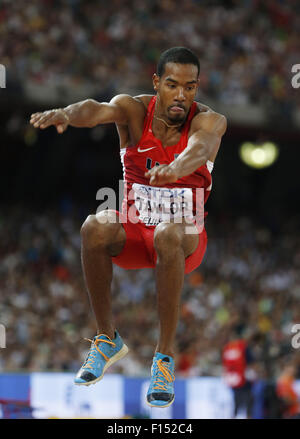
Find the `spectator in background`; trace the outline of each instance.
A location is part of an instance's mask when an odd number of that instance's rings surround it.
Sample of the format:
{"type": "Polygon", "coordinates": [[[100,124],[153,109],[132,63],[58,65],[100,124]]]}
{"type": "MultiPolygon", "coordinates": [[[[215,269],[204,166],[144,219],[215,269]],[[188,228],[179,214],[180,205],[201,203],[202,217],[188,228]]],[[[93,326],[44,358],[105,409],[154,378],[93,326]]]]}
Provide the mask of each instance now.
{"type": "Polygon", "coordinates": [[[253,401],[252,394],[252,381],[255,376],[248,368],[248,366],[253,364],[254,360],[253,354],[248,341],[241,336],[241,326],[236,326],[231,336],[231,340],[225,345],[222,354],[222,359],[224,374],[224,379],[227,385],[232,388],[234,396],[234,417],[240,417],[245,411],[247,418],[251,418],[253,401]]]}
{"type": "MultiPolygon", "coordinates": [[[[177,333],[178,344],[185,347],[179,369],[182,376],[220,376],[222,372],[221,353],[233,330],[233,323],[242,320],[244,331],[260,334],[257,340],[251,339],[250,345],[255,361],[251,366],[255,366],[260,379],[273,381],[278,376],[291,353],[291,326],[300,321],[299,307],[300,289],[300,239],[298,231],[300,218],[296,216],[287,221],[276,236],[250,218],[222,218],[222,228],[212,216],[208,225],[213,239],[202,268],[187,279],[184,285],[180,324],[177,333]]],[[[0,358],[0,370],[8,372],[35,371],[77,371],[81,357],[87,354],[85,344],[80,341],[94,330],[80,272],[80,238],[78,231],[88,209],[74,205],[70,212],[63,214],[58,210],[33,211],[24,206],[14,206],[0,210],[0,232],[2,239],[0,249],[1,262],[0,267],[0,322],[6,326],[8,343],[0,358]]],[[[157,333],[153,328],[155,292],[151,269],[131,274],[115,266],[113,287],[114,303],[117,322],[125,328],[125,336],[135,348],[138,358],[131,358],[112,372],[122,373],[128,376],[144,376],[149,362],[152,358],[152,351],[157,333]],[[141,345],[139,334],[142,330],[146,342],[141,345]],[[131,362],[138,362],[139,366],[133,366],[131,362]]],[[[261,406],[255,417],[259,417],[263,410],[261,406]]]]}
{"type": "Polygon", "coordinates": [[[292,419],[300,419],[300,404],[298,396],[294,387],[297,371],[296,365],[290,363],[286,365],[282,372],[277,381],[277,394],[283,403],[283,418],[292,419]]]}
{"type": "Polygon", "coordinates": [[[143,90],[152,88],[148,78],[154,71],[159,54],[168,46],[187,46],[194,50],[202,60],[203,70],[201,81],[201,94],[228,107],[234,106],[258,105],[265,110],[267,119],[272,124],[275,117],[278,124],[292,122],[294,110],[298,107],[297,94],[290,85],[290,67],[299,61],[299,19],[300,3],[294,0],[286,0],[231,2],[192,1],[178,2],[174,8],[171,1],[146,0],[74,1],[32,0],[28,2],[13,2],[9,0],[2,0],[0,4],[0,59],[7,69],[8,91],[19,97],[22,93],[36,100],[46,99],[59,102],[63,98],[75,93],[77,97],[89,94],[99,100],[98,93],[113,96],[119,90],[126,90],[130,94],[138,94],[143,90]]]}

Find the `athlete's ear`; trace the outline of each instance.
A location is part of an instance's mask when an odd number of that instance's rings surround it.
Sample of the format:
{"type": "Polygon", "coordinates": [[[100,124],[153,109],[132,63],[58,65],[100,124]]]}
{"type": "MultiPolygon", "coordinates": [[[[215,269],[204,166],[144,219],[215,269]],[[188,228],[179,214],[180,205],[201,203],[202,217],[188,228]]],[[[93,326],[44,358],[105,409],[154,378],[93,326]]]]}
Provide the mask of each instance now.
{"type": "Polygon", "coordinates": [[[153,82],[153,86],[155,91],[158,91],[159,83],[160,79],[158,75],[155,73],[154,73],[152,78],[153,82]]]}
{"type": "Polygon", "coordinates": [[[200,83],[200,79],[198,76],[197,81],[195,85],[196,85],[195,91],[194,98],[196,98],[198,94],[200,83]]]}

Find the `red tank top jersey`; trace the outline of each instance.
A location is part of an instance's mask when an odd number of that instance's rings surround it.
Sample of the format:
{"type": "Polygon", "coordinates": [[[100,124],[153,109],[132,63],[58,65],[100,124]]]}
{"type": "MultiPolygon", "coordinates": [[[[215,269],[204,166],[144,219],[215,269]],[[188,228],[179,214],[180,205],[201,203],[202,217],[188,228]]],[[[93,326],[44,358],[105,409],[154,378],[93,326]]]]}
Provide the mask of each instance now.
{"type": "MultiPolygon", "coordinates": [[[[189,129],[197,107],[197,103],[193,102],[186,121],[182,129],[180,140],[177,144],[164,147],[159,139],[155,137],[152,131],[152,124],[156,100],[156,96],[153,96],[148,105],[147,112],[144,122],[142,137],[136,145],[129,146],[121,149],[121,159],[123,167],[124,189],[123,212],[124,210],[124,204],[130,206],[134,201],[128,197],[129,192],[132,188],[133,183],[137,183],[141,185],[149,185],[149,179],[143,175],[154,166],[162,164],[170,164],[187,146],[189,129]]],[[[190,175],[180,178],[174,183],[164,185],[165,188],[192,188],[192,190],[199,188],[203,188],[204,192],[203,197],[203,206],[207,200],[212,186],[212,179],[211,174],[213,167],[213,162],[207,160],[206,164],[200,167],[190,175]]]]}
{"type": "Polygon", "coordinates": [[[245,373],[246,369],[246,342],[243,340],[238,340],[227,343],[223,350],[222,359],[224,371],[224,377],[225,381],[230,387],[235,388],[240,387],[244,385],[246,381],[245,373]]]}

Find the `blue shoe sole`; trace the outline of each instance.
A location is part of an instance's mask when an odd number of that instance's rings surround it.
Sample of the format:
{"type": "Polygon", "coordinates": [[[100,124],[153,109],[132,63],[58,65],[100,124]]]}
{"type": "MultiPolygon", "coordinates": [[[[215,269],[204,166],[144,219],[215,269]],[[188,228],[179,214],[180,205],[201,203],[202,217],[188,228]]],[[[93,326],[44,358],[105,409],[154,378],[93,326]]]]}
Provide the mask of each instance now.
{"type": "Polygon", "coordinates": [[[146,402],[149,406],[153,407],[162,408],[168,407],[174,402],[175,398],[175,395],[172,400],[170,402],[166,403],[162,401],[160,401],[164,404],[162,405],[156,405],[156,404],[152,402],[153,403],[148,402],[146,398],[146,402]]]}

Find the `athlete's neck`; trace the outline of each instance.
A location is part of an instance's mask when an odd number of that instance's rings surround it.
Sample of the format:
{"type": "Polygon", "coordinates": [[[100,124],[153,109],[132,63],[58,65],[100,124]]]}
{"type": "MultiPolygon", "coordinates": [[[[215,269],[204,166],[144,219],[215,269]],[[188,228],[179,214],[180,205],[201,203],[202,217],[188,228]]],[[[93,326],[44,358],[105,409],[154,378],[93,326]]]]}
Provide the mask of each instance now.
{"type": "Polygon", "coordinates": [[[173,122],[169,120],[166,121],[165,118],[165,116],[158,114],[160,113],[155,114],[155,112],[153,116],[155,120],[162,122],[164,126],[168,129],[177,128],[178,130],[178,128],[183,126],[185,122],[185,120],[182,121],[178,123],[173,122]]]}
{"type": "Polygon", "coordinates": [[[178,127],[182,125],[182,123],[176,124],[177,125],[172,124],[168,124],[164,119],[154,115],[154,118],[161,121],[162,122],[169,128],[173,128],[178,127]]]}

